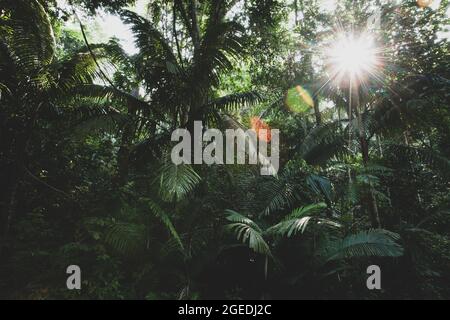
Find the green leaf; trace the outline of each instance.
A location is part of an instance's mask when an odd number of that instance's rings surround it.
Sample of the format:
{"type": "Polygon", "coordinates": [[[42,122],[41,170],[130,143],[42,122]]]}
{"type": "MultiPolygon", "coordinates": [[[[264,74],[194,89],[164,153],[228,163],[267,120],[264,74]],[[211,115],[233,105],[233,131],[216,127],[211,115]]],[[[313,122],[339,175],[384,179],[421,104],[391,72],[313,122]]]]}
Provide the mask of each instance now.
{"type": "Polygon", "coordinates": [[[275,234],[279,234],[283,236],[292,237],[299,233],[304,233],[309,223],[313,222],[318,224],[322,224],[328,226],[337,227],[335,228],[342,226],[338,223],[325,218],[315,217],[328,206],[324,203],[310,205],[300,208],[296,209],[281,222],[272,227],[267,230],[267,233],[275,234]]]}
{"type": "Polygon", "coordinates": [[[181,251],[184,252],[184,246],[179,235],[172,222],[168,214],[156,203],[148,199],[147,198],[147,202],[151,212],[162,222],[178,245],[181,251]]]}
{"type": "Polygon", "coordinates": [[[404,251],[403,247],[396,242],[401,238],[398,234],[382,229],[373,229],[375,230],[362,231],[358,233],[350,235],[341,240],[330,241],[325,248],[325,254],[328,258],[328,260],[336,260],[348,258],[363,257],[369,257],[373,256],[380,257],[399,257],[403,255],[404,251]]]}
{"type": "Polygon", "coordinates": [[[162,166],[160,173],[160,194],[163,199],[168,202],[175,201],[179,201],[187,197],[188,194],[193,191],[196,186],[201,182],[201,178],[190,165],[176,165],[169,161],[162,166]]]}
{"type": "Polygon", "coordinates": [[[245,244],[248,244],[248,247],[257,253],[272,257],[272,254],[269,246],[263,238],[262,231],[258,225],[250,219],[236,212],[231,210],[226,211],[228,221],[233,222],[225,227],[227,229],[233,231],[237,237],[238,240],[245,244]]]}

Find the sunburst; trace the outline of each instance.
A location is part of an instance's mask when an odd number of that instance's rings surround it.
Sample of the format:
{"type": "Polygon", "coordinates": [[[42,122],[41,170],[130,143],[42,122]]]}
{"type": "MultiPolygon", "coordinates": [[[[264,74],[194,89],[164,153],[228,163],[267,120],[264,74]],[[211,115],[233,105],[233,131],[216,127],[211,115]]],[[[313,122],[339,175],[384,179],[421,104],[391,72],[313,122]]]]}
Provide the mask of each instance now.
{"type": "Polygon", "coordinates": [[[339,32],[329,45],[325,49],[325,64],[330,81],[333,81],[335,85],[342,87],[346,87],[351,84],[359,86],[364,84],[369,80],[381,80],[383,72],[384,58],[384,49],[378,45],[375,38],[371,33],[365,31],[360,33],[351,32],[347,33],[343,32],[339,32]]]}

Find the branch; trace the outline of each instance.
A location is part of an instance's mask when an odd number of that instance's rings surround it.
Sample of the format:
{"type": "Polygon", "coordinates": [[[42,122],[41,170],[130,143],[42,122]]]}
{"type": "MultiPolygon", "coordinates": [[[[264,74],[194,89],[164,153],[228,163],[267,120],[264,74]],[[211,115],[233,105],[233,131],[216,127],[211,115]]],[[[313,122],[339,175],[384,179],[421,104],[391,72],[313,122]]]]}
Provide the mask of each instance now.
{"type": "Polygon", "coordinates": [[[177,7],[185,24],[185,25],[187,29],[192,39],[193,37],[193,31],[192,26],[187,15],[186,9],[181,1],[182,0],[175,0],[174,2],[174,6],[177,7]]]}
{"type": "Polygon", "coordinates": [[[99,71],[105,80],[108,82],[110,86],[116,90],[118,90],[117,88],[114,84],[109,78],[103,70],[98,62],[98,61],[87,39],[83,24],[82,23],[80,19],[75,10],[76,9],[73,9],[73,13],[78,21],[80,26],[84,41],[96,65],[99,71]]]}
{"type": "Polygon", "coordinates": [[[216,25],[225,17],[226,13],[226,9],[224,0],[215,0],[212,5],[212,9],[210,14],[210,18],[209,27],[212,27],[216,25]]]}
{"type": "Polygon", "coordinates": [[[73,199],[70,195],[63,191],[52,186],[39,178],[32,173],[29,169],[25,167],[25,170],[28,175],[36,181],[42,184],[48,188],[56,192],[61,194],[70,199],[73,200],[73,199]]]}
{"type": "Polygon", "coordinates": [[[189,8],[190,16],[192,24],[192,36],[194,44],[194,48],[197,50],[200,46],[200,29],[198,24],[197,9],[197,0],[190,0],[189,3],[189,8]]]}
{"type": "Polygon", "coordinates": [[[173,8],[173,31],[177,49],[178,56],[182,67],[184,70],[184,65],[182,55],[180,46],[179,42],[178,37],[176,26],[177,17],[176,12],[176,6],[174,3],[173,8]]]}

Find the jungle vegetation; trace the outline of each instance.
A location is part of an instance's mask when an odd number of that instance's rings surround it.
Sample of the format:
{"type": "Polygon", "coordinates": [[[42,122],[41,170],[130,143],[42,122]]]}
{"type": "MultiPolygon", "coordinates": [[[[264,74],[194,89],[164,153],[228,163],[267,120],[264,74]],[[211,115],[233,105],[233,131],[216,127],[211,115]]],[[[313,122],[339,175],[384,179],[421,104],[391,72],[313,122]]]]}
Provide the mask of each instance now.
{"type": "Polygon", "coordinates": [[[341,0],[145,0],[145,13],[134,11],[135,0],[75,0],[66,2],[42,0],[0,0],[0,299],[450,299],[450,85],[449,0],[431,1],[341,0]],[[172,131],[178,128],[192,129],[194,121],[202,121],[210,128],[251,128],[256,122],[281,131],[280,168],[277,176],[261,176],[257,165],[174,165],[170,159],[172,131]],[[364,31],[377,10],[379,26],[375,32],[381,62],[357,85],[346,85],[346,76],[338,82],[331,80],[323,50],[340,33],[364,31]],[[137,53],[129,53],[118,38],[92,42],[95,27],[87,21],[105,13],[119,17],[132,33],[137,53]],[[81,291],[67,291],[65,270],[70,265],[80,265],[83,274],[81,291]],[[380,265],[382,272],[382,290],[369,291],[366,286],[367,266],[380,265]]]}

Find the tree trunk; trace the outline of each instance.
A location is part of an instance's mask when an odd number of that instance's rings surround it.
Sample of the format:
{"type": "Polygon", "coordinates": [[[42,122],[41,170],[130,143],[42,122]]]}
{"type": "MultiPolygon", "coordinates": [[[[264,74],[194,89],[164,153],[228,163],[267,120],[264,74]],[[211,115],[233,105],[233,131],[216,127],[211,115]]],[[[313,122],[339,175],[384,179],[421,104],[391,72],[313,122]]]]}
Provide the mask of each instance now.
{"type": "Polygon", "coordinates": [[[198,24],[197,7],[198,7],[197,0],[190,0],[189,3],[189,13],[191,21],[192,31],[191,37],[192,37],[193,42],[195,50],[196,51],[198,50],[201,44],[200,33],[200,28],[198,24]]]}
{"type": "Polygon", "coordinates": [[[313,99],[314,103],[314,109],[316,121],[316,125],[319,126],[322,124],[322,120],[320,111],[319,100],[319,99],[316,94],[313,99]]]}
{"type": "Polygon", "coordinates": [[[4,226],[3,230],[2,242],[0,246],[0,258],[6,246],[7,241],[9,237],[9,233],[13,217],[15,213],[17,205],[17,195],[19,187],[19,182],[18,175],[14,174],[12,187],[11,188],[10,194],[5,216],[4,217],[4,226]]]}
{"type": "MultiPolygon", "coordinates": [[[[35,125],[37,120],[42,103],[38,103],[31,113],[28,117],[26,111],[24,114],[26,119],[31,119],[28,121],[23,123],[23,132],[17,134],[17,143],[15,148],[13,144],[13,150],[15,150],[15,160],[13,166],[12,176],[10,185],[11,185],[7,207],[4,219],[5,224],[3,230],[2,242],[0,245],[0,255],[1,255],[9,236],[11,225],[15,215],[18,202],[17,198],[19,189],[22,182],[25,170],[25,166],[27,157],[27,150],[33,134],[35,125]]],[[[18,100],[17,105],[21,106],[18,100]]]]}
{"type": "Polygon", "coordinates": [[[267,290],[268,284],[267,285],[268,275],[268,270],[269,258],[266,254],[264,264],[264,286],[262,300],[267,300],[268,298],[267,290]]]}
{"type": "MultiPolygon", "coordinates": [[[[369,154],[369,143],[366,137],[364,129],[362,115],[359,109],[360,107],[359,90],[358,86],[352,87],[352,92],[354,105],[354,109],[356,113],[358,125],[360,148],[363,159],[363,164],[366,168],[370,159],[369,154]]],[[[380,228],[381,226],[378,207],[377,202],[372,184],[369,181],[369,190],[368,194],[364,197],[365,207],[368,208],[369,213],[371,222],[373,228],[380,228]]]]}
{"type": "MultiPolygon", "coordinates": [[[[133,140],[136,132],[135,124],[133,120],[136,114],[136,110],[132,105],[128,105],[127,114],[129,118],[127,122],[124,126],[121,137],[121,145],[118,152],[117,158],[118,172],[117,170],[116,182],[118,186],[122,187],[127,183],[129,174],[130,166],[130,158],[133,140]]],[[[138,98],[138,89],[133,91],[132,95],[138,98]]]]}
{"type": "Polygon", "coordinates": [[[134,127],[133,123],[129,123],[124,126],[121,138],[121,145],[118,152],[117,159],[118,170],[116,179],[118,186],[124,186],[127,182],[129,174],[130,162],[130,157],[134,132],[134,127]]]}
{"type": "Polygon", "coordinates": [[[23,179],[27,145],[28,147],[28,142],[31,137],[31,132],[32,128],[30,126],[29,133],[24,135],[19,143],[18,143],[16,159],[13,165],[12,173],[10,183],[10,190],[7,202],[7,208],[5,212],[4,219],[4,223],[2,242],[0,246],[0,256],[4,248],[8,239],[12,222],[15,215],[16,210],[18,202],[17,198],[20,185],[23,179]]]}

